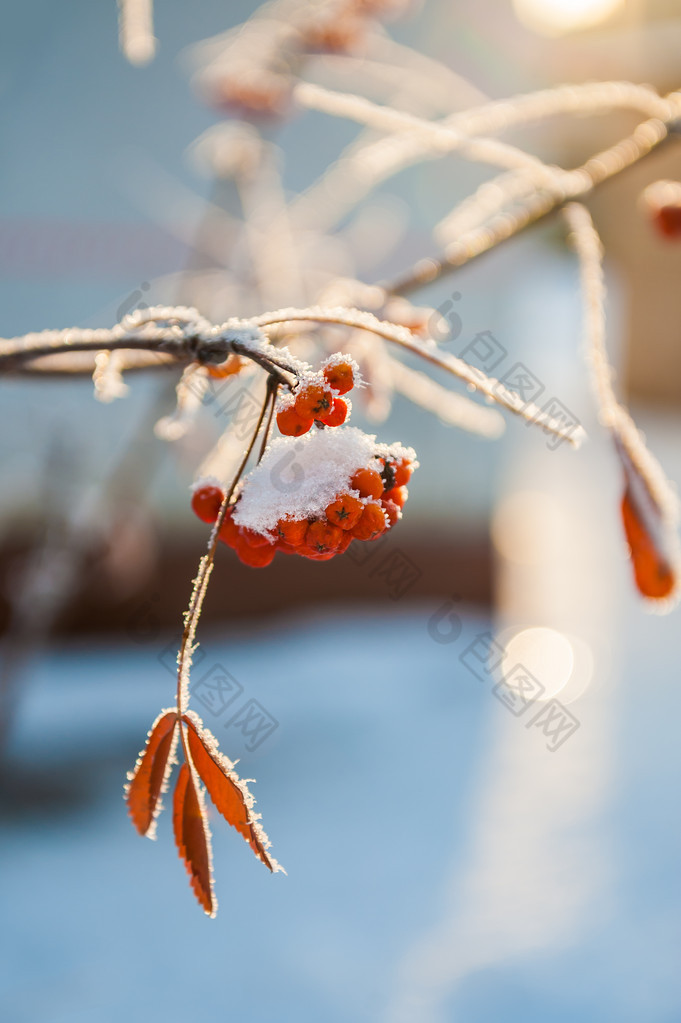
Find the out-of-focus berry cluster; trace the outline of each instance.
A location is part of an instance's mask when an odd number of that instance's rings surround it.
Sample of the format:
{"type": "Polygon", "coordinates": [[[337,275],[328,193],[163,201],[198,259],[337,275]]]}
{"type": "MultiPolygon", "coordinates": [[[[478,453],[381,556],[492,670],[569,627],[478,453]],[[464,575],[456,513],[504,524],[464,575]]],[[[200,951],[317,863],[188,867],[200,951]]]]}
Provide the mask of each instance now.
{"type": "Polygon", "coordinates": [[[301,66],[309,55],[321,53],[361,53],[370,32],[376,29],[376,22],[404,15],[413,0],[322,0],[318,3],[281,1],[271,4],[230,35],[217,57],[212,52],[210,63],[199,72],[198,82],[208,101],[226,114],[252,119],[278,117],[287,113],[292,89],[301,66]]]}

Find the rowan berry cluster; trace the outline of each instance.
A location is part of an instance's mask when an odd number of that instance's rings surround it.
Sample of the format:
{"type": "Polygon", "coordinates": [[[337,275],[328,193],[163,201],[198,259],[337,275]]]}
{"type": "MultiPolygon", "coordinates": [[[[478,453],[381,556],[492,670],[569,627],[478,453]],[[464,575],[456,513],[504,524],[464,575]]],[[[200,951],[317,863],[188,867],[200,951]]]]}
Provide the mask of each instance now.
{"type": "MultiPolygon", "coordinates": [[[[252,567],[265,567],[271,563],[277,551],[287,554],[297,554],[312,560],[325,561],[347,550],[353,540],[371,541],[377,539],[393,527],[399,520],[408,496],[407,485],[416,464],[409,458],[392,459],[384,455],[377,455],[354,472],[336,496],[321,513],[298,518],[293,515],[283,515],[270,532],[260,532],[235,522],[239,507],[239,497],[228,509],[220,530],[219,539],[234,549],[241,561],[252,567]]],[[[192,509],[203,522],[212,523],[216,521],[225,495],[220,486],[212,481],[203,481],[195,488],[192,497],[192,509]]]]}
{"type": "Polygon", "coordinates": [[[227,113],[249,118],[283,116],[289,108],[296,70],[311,55],[317,53],[361,53],[371,35],[380,33],[377,21],[398,17],[406,13],[411,0],[317,0],[314,4],[302,0],[298,3],[271,3],[266,6],[267,17],[254,17],[226,40],[220,55],[213,54],[200,79],[210,101],[227,113]]]}
{"type": "MultiPolygon", "coordinates": [[[[414,451],[399,444],[385,445],[358,429],[342,425],[350,411],[349,399],[342,397],[362,382],[354,359],[337,352],[326,359],[318,372],[303,367],[291,391],[278,401],[276,419],[281,435],[267,445],[254,469],[239,484],[221,522],[218,539],[234,549],[242,562],[256,568],[269,565],[278,551],[326,561],[348,549],[353,540],[371,541],[381,536],[398,522],[407,498],[407,484],[417,464],[414,451]]],[[[203,522],[216,523],[226,494],[217,480],[207,479],[199,482],[192,494],[192,509],[203,522]]]]}
{"type": "Polygon", "coordinates": [[[349,392],[357,382],[358,368],[353,359],[337,354],[326,360],[320,373],[308,375],[300,384],[295,394],[285,396],[280,402],[276,418],[278,428],[283,435],[297,437],[307,433],[315,422],[324,426],[335,427],[341,426],[346,420],[351,408],[350,400],[341,397],[349,392]]]}

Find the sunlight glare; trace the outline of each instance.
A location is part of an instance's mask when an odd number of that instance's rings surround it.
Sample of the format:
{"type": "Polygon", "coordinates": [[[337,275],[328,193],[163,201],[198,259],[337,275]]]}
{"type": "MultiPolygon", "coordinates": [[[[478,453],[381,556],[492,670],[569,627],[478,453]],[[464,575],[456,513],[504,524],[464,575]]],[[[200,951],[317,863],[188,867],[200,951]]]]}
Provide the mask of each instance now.
{"type": "Polygon", "coordinates": [[[536,32],[546,35],[556,36],[582,29],[593,27],[601,23],[623,6],[623,0],[513,0],[513,6],[517,17],[525,26],[536,32]]]}
{"type": "Polygon", "coordinates": [[[501,666],[501,670],[508,684],[512,685],[515,674],[513,669],[520,665],[544,686],[540,699],[547,700],[556,696],[568,683],[572,675],[574,664],[574,654],[572,645],[566,636],[554,629],[543,627],[530,627],[515,633],[504,645],[504,655],[501,666]]]}

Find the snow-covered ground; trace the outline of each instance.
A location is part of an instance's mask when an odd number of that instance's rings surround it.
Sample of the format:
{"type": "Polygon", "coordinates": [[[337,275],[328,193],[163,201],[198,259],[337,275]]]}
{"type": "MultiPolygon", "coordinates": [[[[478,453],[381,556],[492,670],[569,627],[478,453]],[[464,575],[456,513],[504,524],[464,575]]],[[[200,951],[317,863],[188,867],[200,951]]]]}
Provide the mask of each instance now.
{"type": "Polygon", "coordinates": [[[197,705],[245,776],[255,776],[259,811],[287,875],[270,876],[230,827],[213,821],[219,917],[209,921],[195,903],[172,843],[168,812],[161,817],[156,844],[135,836],[120,796],[124,777],[158,708],[171,703],[172,679],[156,645],[63,649],[44,658],[32,669],[12,746],[17,807],[5,813],[0,851],[2,1019],[8,1023],[116,1023],[123,1019],[288,1021],[396,1023],[594,1021],[670,1023],[681,1015],[678,779],[680,762],[676,714],[681,714],[674,620],[635,615],[622,635],[620,677],[592,687],[569,707],[581,726],[557,751],[549,753],[545,736],[494,698],[491,680],[478,681],[466,666],[466,648],[490,623],[464,613],[461,635],[451,639],[436,606],[397,607],[391,613],[281,620],[267,631],[208,637],[196,680],[219,664],[243,687],[236,702],[216,717],[197,705]],[[279,724],[252,754],[237,726],[224,727],[234,706],[254,698],[279,724]]]}

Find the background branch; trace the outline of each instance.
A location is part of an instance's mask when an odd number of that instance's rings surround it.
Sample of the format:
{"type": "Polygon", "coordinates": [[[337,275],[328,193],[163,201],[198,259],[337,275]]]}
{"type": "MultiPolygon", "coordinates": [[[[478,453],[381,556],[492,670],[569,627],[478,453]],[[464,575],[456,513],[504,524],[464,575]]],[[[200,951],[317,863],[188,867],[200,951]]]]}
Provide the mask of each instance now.
{"type": "Polygon", "coordinates": [[[672,140],[678,140],[681,130],[681,119],[665,122],[653,118],[639,125],[631,135],[593,156],[577,169],[568,173],[575,183],[569,191],[553,194],[542,189],[535,192],[520,204],[520,210],[511,216],[508,212],[499,213],[485,224],[466,233],[448,246],[443,253],[419,260],[411,269],[393,279],[380,285],[386,292],[396,295],[407,295],[454,271],[553,215],[569,201],[586,197],[602,184],[633,166],[672,140]]]}

